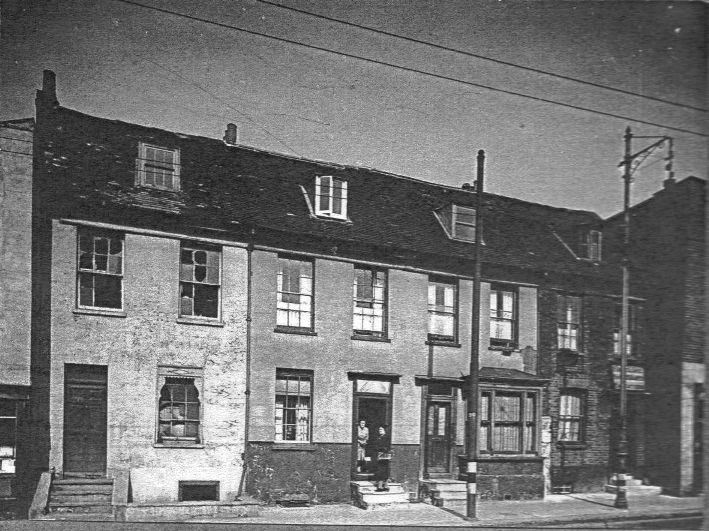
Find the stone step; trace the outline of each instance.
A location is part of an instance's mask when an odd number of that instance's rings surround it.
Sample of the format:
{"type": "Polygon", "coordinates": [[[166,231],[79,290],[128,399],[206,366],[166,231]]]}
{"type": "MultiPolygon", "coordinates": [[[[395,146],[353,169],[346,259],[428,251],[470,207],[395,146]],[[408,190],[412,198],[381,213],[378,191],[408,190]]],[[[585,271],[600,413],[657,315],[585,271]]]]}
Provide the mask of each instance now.
{"type": "MultiPolygon", "coordinates": [[[[627,486],[625,487],[627,495],[658,495],[662,493],[662,487],[658,486],[644,485],[633,485],[631,486],[627,486]]],[[[609,493],[616,493],[618,486],[609,484],[605,486],[605,491],[609,493]]]]}
{"type": "Polygon", "coordinates": [[[405,493],[377,492],[368,494],[366,493],[361,494],[360,499],[360,507],[365,509],[388,508],[392,508],[396,506],[405,507],[409,507],[409,496],[405,493]]]}
{"type": "Polygon", "coordinates": [[[447,501],[456,500],[467,500],[467,491],[439,491],[434,489],[430,491],[433,498],[447,501]]]}
{"type": "Polygon", "coordinates": [[[466,492],[466,482],[455,482],[450,482],[443,483],[435,482],[426,482],[428,486],[429,490],[433,491],[446,492],[466,492]]]}
{"type": "Polygon", "coordinates": [[[58,485],[56,484],[52,484],[51,489],[52,494],[70,495],[93,494],[112,494],[113,490],[113,484],[98,484],[94,485],[88,484],[73,484],[69,485],[63,484],[58,485]]]}
{"type": "Polygon", "coordinates": [[[112,505],[109,503],[93,501],[73,501],[71,502],[62,502],[58,503],[50,502],[49,509],[50,514],[69,513],[112,513],[112,505]]]}
{"type": "Polygon", "coordinates": [[[54,494],[50,495],[50,503],[55,504],[60,504],[80,502],[89,502],[111,504],[112,498],[112,494],[110,493],[106,494],[102,493],[100,494],[54,494]]]}
{"type": "Polygon", "coordinates": [[[52,481],[52,485],[113,485],[113,479],[104,477],[98,478],[74,477],[69,478],[55,479],[52,481]]]}
{"type": "Polygon", "coordinates": [[[402,494],[406,492],[401,484],[388,484],[388,491],[380,492],[376,492],[376,486],[373,485],[369,486],[363,486],[358,489],[361,494],[402,494]]]}

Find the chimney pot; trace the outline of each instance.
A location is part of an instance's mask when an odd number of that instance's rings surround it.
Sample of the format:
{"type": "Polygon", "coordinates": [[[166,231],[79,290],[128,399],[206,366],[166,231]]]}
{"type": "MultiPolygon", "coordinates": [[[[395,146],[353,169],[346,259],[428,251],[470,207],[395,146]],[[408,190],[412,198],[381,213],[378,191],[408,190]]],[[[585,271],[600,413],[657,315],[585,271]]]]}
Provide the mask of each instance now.
{"type": "Polygon", "coordinates": [[[228,145],[237,145],[237,126],[230,122],[227,126],[223,140],[228,145]]]}

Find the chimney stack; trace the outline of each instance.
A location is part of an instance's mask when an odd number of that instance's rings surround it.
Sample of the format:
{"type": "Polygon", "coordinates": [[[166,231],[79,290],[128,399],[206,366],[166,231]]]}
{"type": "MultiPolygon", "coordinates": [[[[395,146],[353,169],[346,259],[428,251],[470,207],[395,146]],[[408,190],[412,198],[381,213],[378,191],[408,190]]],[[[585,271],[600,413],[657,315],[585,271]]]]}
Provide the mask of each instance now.
{"type": "Polygon", "coordinates": [[[226,130],[223,138],[224,142],[228,145],[237,145],[237,127],[234,123],[229,123],[226,130]]]}
{"type": "Polygon", "coordinates": [[[58,105],[56,90],[56,74],[51,70],[43,70],[43,77],[42,88],[37,95],[47,102],[54,106],[58,105]]]}

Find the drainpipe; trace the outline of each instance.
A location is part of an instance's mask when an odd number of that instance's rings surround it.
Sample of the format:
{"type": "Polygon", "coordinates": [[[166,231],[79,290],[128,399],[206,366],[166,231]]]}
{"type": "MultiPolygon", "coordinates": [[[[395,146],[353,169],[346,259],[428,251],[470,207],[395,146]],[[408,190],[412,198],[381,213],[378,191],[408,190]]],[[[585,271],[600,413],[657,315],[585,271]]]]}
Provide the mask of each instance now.
{"type": "Polygon", "coordinates": [[[247,300],[246,323],[246,357],[245,362],[246,368],[245,383],[246,387],[245,392],[245,397],[244,416],[245,420],[244,429],[244,451],[242,455],[243,468],[236,497],[237,500],[241,497],[248,469],[246,454],[249,442],[250,403],[251,361],[251,341],[252,319],[252,256],[254,248],[254,241],[255,229],[251,227],[247,249],[247,300]]]}

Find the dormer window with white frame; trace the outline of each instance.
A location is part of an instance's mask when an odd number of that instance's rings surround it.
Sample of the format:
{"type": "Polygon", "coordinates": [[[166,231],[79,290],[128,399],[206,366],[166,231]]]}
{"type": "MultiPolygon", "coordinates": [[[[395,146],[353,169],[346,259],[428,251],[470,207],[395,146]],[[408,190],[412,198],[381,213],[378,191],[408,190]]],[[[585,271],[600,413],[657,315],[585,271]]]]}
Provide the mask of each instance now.
{"type": "Polygon", "coordinates": [[[142,186],[172,191],[180,191],[180,156],[179,149],[169,149],[164,147],[160,147],[141,142],[139,144],[139,156],[137,162],[137,175],[136,184],[142,186]]]}
{"type": "Polygon", "coordinates": [[[579,252],[578,256],[579,258],[597,262],[601,261],[602,233],[600,230],[589,230],[581,233],[579,236],[579,252]]]}
{"type": "Polygon", "coordinates": [[[441,224],[444,228],[449,238],[451,239],[469,242],[476,242],[476,212],[475,208],[455,204],[451,204],[434,212],[436,216],[441,224]]]}
{"type": "Polygon", "coordinates": [[[343,220],[347,220],[347,181],[333,176],[317,176],[315,184],[315,214],[318,216],[343,220]]]}

